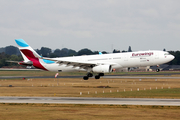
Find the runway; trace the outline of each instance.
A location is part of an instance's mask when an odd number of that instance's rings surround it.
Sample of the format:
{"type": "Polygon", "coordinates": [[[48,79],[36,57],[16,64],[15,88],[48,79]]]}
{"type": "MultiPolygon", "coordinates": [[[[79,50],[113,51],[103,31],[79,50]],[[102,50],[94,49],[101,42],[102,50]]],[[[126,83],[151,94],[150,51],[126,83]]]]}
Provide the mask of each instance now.
{"type": "MultiPolygon", "coordinates": [[[[115,78],[118,79],[116,78],[121,79],[180,79],[180,77],[165,76],[164,77],[154,76],[125,76],[111,75],[107,75],[100,78],[111,78],[109,79],[113,78],[111,79],[115,78]]],[[[0,76],[0,79],[17,79],[28,78],[26,79],[33,78],[54,78],[54,76],[0,76]]],[[[56,78],[83,78],[83,76],[59,76],[56,78]]],[[[93,76],[92,78],[94,78],[93,76]]]]}
{"type": "Polygon", "coordinates": [[[0,97],[0,103],[41,103],[58,104],[99,104],[116,105],[149,105],[166,106],[180,106],[180,99],[159,99],[141,98],[97,98],[79,97],[0,97]]]}
{"type": "Polygon", "coordinates": [[[116,78],[120,79],[124,79],[122,78],[127,79],[180,79],[180,77],[172,77],[170,76],[166,77],[152,76],[105,76],[102,78],[110,78],[110,79],[114,78],[118,79],[116,78]]]}

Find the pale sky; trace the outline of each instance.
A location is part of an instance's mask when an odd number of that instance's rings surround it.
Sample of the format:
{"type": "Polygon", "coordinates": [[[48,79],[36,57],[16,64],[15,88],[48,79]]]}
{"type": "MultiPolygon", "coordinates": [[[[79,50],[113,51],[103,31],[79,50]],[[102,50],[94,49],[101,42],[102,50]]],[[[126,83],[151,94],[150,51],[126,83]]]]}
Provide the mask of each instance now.
{"type": "Polygon", "coordinates": [[[180,0],[0,0],[0,32],[1,42],[0,47],[3,47],[11,45],[16,46],[14,39],[23,38],[33,49],[39,49],[42,47],[48,47],[54,50],[58,48],[61,49],[65,47],[77,51],[84,48],[88,48],[92,50],[112,52],[112,49],[127,50],[130,45],[133,51],[146,50],[162,50],[165,48],[167,51],[172,50],[176,51],[180,49],[180,0]]]}

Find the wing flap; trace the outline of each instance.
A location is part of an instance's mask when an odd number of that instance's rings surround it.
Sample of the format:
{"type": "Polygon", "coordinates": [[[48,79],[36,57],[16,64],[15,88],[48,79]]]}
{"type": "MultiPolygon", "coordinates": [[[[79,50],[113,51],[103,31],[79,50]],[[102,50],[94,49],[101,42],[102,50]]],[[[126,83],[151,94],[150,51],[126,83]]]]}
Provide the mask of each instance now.
{"type": "Polygon", "coordinates": [[[86,61],[78,61],[64,60],[59,60],[55,58],[51,58],[41,57],[39,58],[42,59],[53,61],[58,64],[61,65],[66,65],[68,67],[69,66],[73,66],[73,68],[78,67],[81,69],[81,68],[85,69],[94,67],[95,66],[108,64],[109,65],[118,65],[115,63],[108,63],[110,62],[106,63],[107,62],[101,63],[103,62],[99,63],[98,62],[94,62],[90,61],[92,62],[86,61]]]}

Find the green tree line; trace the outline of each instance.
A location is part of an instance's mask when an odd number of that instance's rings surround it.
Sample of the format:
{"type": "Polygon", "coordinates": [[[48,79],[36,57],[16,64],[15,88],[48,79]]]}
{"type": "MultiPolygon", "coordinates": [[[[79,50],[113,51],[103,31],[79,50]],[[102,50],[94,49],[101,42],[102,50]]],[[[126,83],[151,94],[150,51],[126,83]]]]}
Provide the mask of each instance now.
{"type": "Polygon", "coordinates": [[[3,52],[4,53],[0,53],[0,68],[4,66],[20,66],[16,63],[13,63],[7,62],[8,60],[17,61],[23,61],[23,59],[21,55],[14,55],[16,54],[10,55],[6,54],[3,52]]]}
{"type": "MultiPolygon", "coordinates": [[[[56,57],[60,57],[75,56],[88,55],[99,54],[99,52],[97,51],[92,51],[87,48],[82,49],[77,52],[74,50],[66,48],[64,48],[60,50],[61,49],[57,49],[52,52],[52,51],[51,49],[46,47],[42,47],[39,51],[39,49],[36,49],[36,52],[42,56],[47,57],[52,57],[50,58],[56,57]]],[[[106,54],[108,53],[104,51],[101,53],[106,54]]]]}

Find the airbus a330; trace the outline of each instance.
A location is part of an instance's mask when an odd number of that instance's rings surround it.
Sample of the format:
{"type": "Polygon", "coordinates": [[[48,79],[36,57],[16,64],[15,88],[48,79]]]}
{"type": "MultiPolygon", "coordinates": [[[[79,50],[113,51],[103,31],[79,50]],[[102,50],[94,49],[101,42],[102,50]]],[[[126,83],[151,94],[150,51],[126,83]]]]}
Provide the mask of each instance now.
{"type": "Polygon", "coordinates": [[[133,52],[119,53],[95,55],[75,56],[70,57],[50,58],[40,56],[37,52],[30,47],[23,39],[15,39],[21,54],[22,54],[24,61],[18,62],[19,65],[33,66],[38,69],[41,69],[47,71],[64,72],[81,71],[85,71],[88,73],[82,79],[87,80],[95,74],[95,79],[98,79],[106,73],[109,73],[113,71],[113,69],[116,69],[130,67],[134,67],[151,66],[163,64],[168,62],[174,59],[174,56],[164,51],[153,50],[143,51],[133,52]]]}

